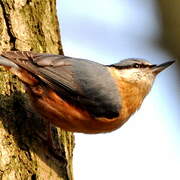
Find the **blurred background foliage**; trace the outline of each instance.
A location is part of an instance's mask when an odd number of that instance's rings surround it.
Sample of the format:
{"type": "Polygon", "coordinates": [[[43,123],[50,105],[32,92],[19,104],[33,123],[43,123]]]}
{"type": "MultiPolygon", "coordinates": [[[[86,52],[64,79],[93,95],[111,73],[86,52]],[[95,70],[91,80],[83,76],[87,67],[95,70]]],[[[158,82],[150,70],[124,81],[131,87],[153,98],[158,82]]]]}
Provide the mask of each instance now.
{"type": "MultiPolygon", "coordinates": [[[[180,1],[178,0],[168,1],[170,0],[157,0],[157,4],[158,6],[161,24],[161,31],[160,42],[163,47],[176,58],[177,62],[176,63],[179,67],[180,68],[180,1]]],[[[180,76],[180,70],[179,71],[178,70],[180,76]]]]}

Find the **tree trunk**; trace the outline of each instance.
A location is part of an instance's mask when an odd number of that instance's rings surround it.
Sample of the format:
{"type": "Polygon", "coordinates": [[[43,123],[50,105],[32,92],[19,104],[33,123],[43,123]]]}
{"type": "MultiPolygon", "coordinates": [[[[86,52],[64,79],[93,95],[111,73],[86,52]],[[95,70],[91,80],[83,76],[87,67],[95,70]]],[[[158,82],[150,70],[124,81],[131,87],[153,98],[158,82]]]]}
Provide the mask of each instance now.
{"type": "MultiPolygon", "coordinates": [[[[53,150],[46,142],[47,135],[46,124],[33,110],[30,104],[23,85],[15,76],[0,67],[0,179],[5,180],[57,180],[67,180],[72,179],[72,154],[74,143],[73,138],[73,134],[53,127],[52,129],[54,140],[53,138],[53,143],[60,148],[58,155],[57,157],[53,150]]],[[[57,54],[63,54],[62,47],[60,39],[58,22],[56,14],[56,4],[55,0],[0,0],[0,52],[10,50],[25,50],[39,52],[45,52],[57,54]]]]}

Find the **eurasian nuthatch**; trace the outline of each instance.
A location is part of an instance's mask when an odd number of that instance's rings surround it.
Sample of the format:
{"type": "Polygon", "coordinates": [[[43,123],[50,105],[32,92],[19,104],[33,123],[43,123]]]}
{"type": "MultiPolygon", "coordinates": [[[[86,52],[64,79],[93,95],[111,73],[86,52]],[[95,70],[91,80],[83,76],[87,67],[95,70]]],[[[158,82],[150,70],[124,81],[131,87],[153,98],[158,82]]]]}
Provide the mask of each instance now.
{"type": "Polygon", "coordinates": [[[156,75],[174,62],[174,61],[167,62],[160,65],[153,65],[148,62],[141,59],[127,59],[115,64],[109,65],[104,65],[88,60],[68,57],[60,55],[41,54],[30,52],[11,51],[2,53],[0,57],[0,64],[4,66],[14,74],[18,76],[21,81],[26,85],[34,107],[44,119],[48,120],[53,124],[67,131],[89,133],[99,133],[112,131],[118,128],[124,124],[137,109],[139,109],[145,96],[149,93],[156,75]]]}

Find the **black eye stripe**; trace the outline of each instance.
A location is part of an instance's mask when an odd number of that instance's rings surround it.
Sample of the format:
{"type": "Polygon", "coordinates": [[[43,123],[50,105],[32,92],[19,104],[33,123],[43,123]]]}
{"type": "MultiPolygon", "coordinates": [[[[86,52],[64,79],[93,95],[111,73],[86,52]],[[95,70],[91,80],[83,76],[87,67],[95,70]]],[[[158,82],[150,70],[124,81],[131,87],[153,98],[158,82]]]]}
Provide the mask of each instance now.
{"type": "Polygon", "coordinates": [[[142,64],[134,63],[135,64],[127,65],[118,66],[116,65],[109,65],[110,67],[114,67],[118,69],[124,69],[137,68],[141,68],[152,67],[153,65],[146,64],[142,64]]]}
{"type": "Polygon", "coordinates": [[[140,68],[142,66],[139,64],[133,64],[133,67],[136,68],[140,68]]]}
{"type": "Polygon", "coordinates": [[[132,67],[137,68],[142,68],[151,67],[151,65],[145,64],[139,64],[135,63],[137,64],[133,64],[132,67]]]}

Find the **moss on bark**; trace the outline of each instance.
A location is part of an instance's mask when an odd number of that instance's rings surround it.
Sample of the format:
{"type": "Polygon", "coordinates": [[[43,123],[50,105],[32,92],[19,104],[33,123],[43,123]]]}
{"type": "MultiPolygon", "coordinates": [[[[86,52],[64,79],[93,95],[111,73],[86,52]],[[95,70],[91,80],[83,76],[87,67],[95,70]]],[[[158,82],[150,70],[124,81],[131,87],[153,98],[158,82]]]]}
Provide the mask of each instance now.
{"type": "MultiPolygon", "coordinates": [[[[47,134],[46,129],[46,124],[33,110],[31,106],[23,84],[13,75],[0,66],[0,179],[8,180],[31,179],[47,180],[72,179],[72,154],[74,143],[72,133],[61,131],[63,130],[53,128],[56,133],[55,143],[60,144],[60,149],[58,159],[51,151],[50,152],[45,140],[47,134]],[[66,159],[68,163],[67,165],[64,159],[66,159]]],[[[45,52],[57,54],[63,54],[59,31],[59,27],[56,12],[56,4],[55,0],[2,0],[0,3],[0,52],[8,50],[27,50],[39,52],[45,52]]]]}

